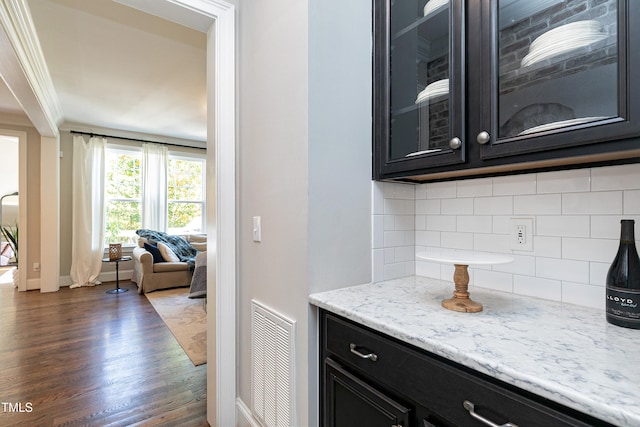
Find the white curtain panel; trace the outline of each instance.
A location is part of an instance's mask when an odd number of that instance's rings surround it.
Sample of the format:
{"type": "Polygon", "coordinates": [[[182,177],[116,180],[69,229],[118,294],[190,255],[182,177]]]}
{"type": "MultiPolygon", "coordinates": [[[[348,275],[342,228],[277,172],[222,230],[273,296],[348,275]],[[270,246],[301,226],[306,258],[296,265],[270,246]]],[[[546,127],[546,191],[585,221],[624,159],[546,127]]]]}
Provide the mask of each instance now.
{"type": "Polygon", "coordinates": [[[84,138],[80,135],[73,135],[72,207],[72,262],[70,274],[72,282],[71,288],[101,284],[97,279],[100,272],[104,248],[105,218],[104,194],[105,190],[105,158],[106,138],[91,137],[88,143],[84,143],[84,138]]]}
{"type": "Polygon", "coordinates": [[[146,143],[143,146],[142,171],[142,227],[153,230],[166,231],[167,223],[166,199],[167,197],[167,174],[166,170],[168,155],[168,150],[166,146],[158,144],[146,143]]]}

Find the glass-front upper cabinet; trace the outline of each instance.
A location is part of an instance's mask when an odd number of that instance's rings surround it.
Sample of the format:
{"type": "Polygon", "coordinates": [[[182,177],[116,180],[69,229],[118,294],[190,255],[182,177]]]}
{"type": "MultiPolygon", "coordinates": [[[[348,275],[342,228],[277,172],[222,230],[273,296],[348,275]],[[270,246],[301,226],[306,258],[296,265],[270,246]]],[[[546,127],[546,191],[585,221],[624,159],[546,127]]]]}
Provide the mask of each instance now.
{"type": "Polygon", "coordinates": [[[409,169],[418,168],[426,162],[433,165],[450,165],[464,162],[466,152],[464,143],[465,123],[465,70],[463,58],[464,19],[463,0],[374,0],[374,148],[377,174],[390,174],[409,169]]]}
{"type": "Polygon", "coordinates": [[[482,53],[483,73],[480,101],[484,106],[479,125],[470,131],[471,138],[481,145],[481,159],[487,159],[595,143],[639,134],[638,123],[632,118],[631,103],[629,49],[640,49],[630,45],[628,34],[632,23],[628,1],[612,0],[483,0],[481,10],[483,27],[493,31],[483,31],[479,49],[482,53]]]}

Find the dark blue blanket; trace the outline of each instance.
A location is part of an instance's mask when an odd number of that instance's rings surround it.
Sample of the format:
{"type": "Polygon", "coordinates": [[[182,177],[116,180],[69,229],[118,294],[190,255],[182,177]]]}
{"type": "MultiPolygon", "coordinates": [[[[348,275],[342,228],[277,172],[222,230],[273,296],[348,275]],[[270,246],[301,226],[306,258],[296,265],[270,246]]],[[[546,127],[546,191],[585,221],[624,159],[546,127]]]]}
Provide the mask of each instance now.
{"type": "Polygon", "coordinates": [[[195,263],[195,256],[199,252],[181,236],[169,235],[166,233],[159,231],[144,229],[140,229],[135,232],[140,237],[145,238],[153,243],[161,242],[167,245],[176,255],[181,261],[189,264],[190,269],[193,270],[195,263]]]}

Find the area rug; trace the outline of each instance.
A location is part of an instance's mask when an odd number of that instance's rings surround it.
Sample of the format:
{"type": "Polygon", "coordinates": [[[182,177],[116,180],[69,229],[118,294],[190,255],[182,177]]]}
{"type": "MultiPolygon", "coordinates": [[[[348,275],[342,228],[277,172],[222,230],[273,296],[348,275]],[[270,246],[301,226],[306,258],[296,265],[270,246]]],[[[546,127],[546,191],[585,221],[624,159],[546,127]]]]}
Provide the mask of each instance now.
{"type": "Polygon", "coordinates": [[[177,288],[152,292],[145,295],[167,326],[192,362],[196,366],[206,363],[206,314],[203,303],[205,299],[188,299],[189,288],[177,288]]]}

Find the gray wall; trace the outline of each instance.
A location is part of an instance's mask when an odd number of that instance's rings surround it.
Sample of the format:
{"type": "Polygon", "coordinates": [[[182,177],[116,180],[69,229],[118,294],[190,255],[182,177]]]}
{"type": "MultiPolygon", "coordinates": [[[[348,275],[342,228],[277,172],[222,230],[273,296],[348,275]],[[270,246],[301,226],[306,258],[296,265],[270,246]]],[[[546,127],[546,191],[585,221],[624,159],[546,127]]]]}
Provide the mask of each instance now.
{"type": "Polygon", "coordinates": [[[239,396],[248,407],[251,403],[250,355],[251,346],[250,302],[255,299],[296,321],[296,426],[316,424],[317,354],[315,312],[308,304],[308,293],[369,282],[371,278],[371,181],[371,6],[368,0],[345,2],[334,0],[271,0],[260,2],[239,2],[238,62],[239,228],[238,356],[239,396]],[[262,217],[262,243],[252,242],[252,216],[262,217]]]}

